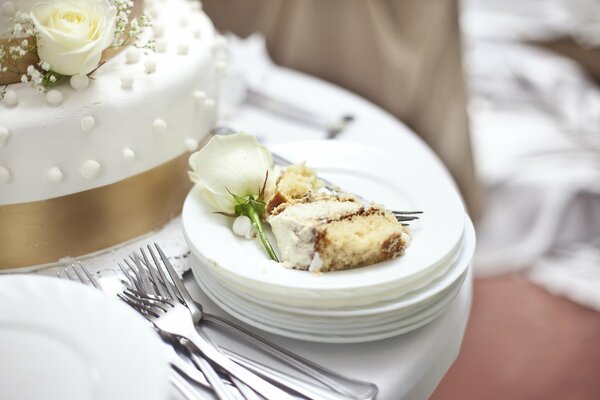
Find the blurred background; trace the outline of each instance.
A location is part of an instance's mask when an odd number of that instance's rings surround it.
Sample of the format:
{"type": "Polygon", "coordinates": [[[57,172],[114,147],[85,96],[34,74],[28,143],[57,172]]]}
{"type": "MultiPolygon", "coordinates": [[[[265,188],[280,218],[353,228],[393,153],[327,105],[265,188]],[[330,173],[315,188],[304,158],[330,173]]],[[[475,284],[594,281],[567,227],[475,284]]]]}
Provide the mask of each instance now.
{"type": "Polygon", "coordinates": [[[257,32],[264,36],[270,58],[277,64],[316,76],[356,92],[393,114],[424,139],[441,158],[455,178],[477,227],[478,245],[474,266],[476,277],[473,309],[460,356],[432,398],[439,399],[600,399],[600,243],[600,87],[600,0],[368,0],[203,0],[205,10],[222,32],[231,32],[242,38],[257,32]]]}

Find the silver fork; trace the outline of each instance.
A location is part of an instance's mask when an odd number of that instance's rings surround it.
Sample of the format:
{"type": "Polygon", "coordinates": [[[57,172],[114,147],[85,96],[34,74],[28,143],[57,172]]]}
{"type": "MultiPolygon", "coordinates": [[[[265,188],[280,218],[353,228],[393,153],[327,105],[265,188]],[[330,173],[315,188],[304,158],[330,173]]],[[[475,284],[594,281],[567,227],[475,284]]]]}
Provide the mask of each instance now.
{"type": "MultiPolygon", "coordinates": [[[[153,243],[167,272],[176,286],[180,295],[190,311],[195,324],[199,324],[203,321],[207,321],[228,329],[240,335],[263,351],[283,362],[290,367],[343,395],[358,400],[369,400],[375,398],[378,391],[376,384],[346,377],[310,361],[275,344],[266,340],[242,327],[220,316],[204,312],[201,305],[194,301],[175,271],[166,255],[158,244],[153,243]]],[[[160,265],[158,258],[150,245],[147,246],[155,265],[160,265]]],[[[143,251],[144,261],[148,266],[149,262],[143,251]]]]}
{"type": "MultiPolygon", "coordinates": [[[[207,400],[200,396],[195,387],[188,382],[188,379],[210,390],[211,386],[203,374],[199,371],[189,366],[175,351],[169,344],[165,349],[169,363],[171,367],[171,371],[169,374],[169,379],[174,388],[183,395],[186,400],[207,400]]],[[[97,289],[102,290],[101,286],[97,279],[80,263],[70,265],[71,270],[69,270],[69,265],[56,273],[58,278],[79,282],[86,285],[90,285],[97,289]]]]}
{"type": "MultiPolygon", "coordinates": [[[[319,400],[338,400],[352,398],[357,398],[352,394],[344,394],[335,391],[330,388],[324,388],[284,373],[272,369],[263,364],[252,361],[234,352],[221,349],[232,360],[253,372],[310,399],[319,400]]],[[[169,287],[174,290],[167,297],[173,300],[179,300],[183,305],[191,304],[188,309],[195,325],[202,317],[202,312],[195,303],[159,246],[154,244],[163,262],[165,272],[151,246],[146,246],[155,264],[150,262],[143,248],[140,250],[153,285],[165,294],[169,287]]],[[[143,265],[137,265],[137,269],[140,273],[144,271],[143,265]]],[[[134,271],[135,279],[142,280],[143,276],[137,277],[134,271]]],[[[211,341],[207,336],[203,336],[206,340],[211,341]]],[[[132,269],[130,263],[128,263],[131,271],[132,269]]],[[[137,282],[132,282],[134,286],[137,282]]]]}
{"type": "MultiPolygon", "coordinates": [[[[166,288],[161,287],[160,282],[152,269],[149,269],[151,277],[147,275],[138,255],[136,253],[132,258],[136,269],[125,259],[128,266],[138,279],[136,287],[144,293],[150,295],[156,295],[169,296],[170,299],[177,299],[174,293],[166,288]]],[[[192,352],[190,352],[192,359],[207,379],[218,398],[224,400],[233,400],[233,395],[229,392],[221,378],[208,361],[202,357],[197,356],[192,352]]],[[[187,343],[180,338],[177,338],[181,345],[187,348],[187,343]]],[[[119,266],[124,273],[128,272],[119,262],[119,266]]],[[[148,266],[148,259],[142,251],[142,253],[148,266]]],[[[164,332],[160,327],[160,331],[164,332]]],[[[129,278],[128,274],[125,276],[129,278]]]]}
{"type": "Polygon", "coordinates": [[[178,338],[187,339],[193,350],[198,351],[230,375],[236,378],[267,399],[294,400],[294,397],[243,367],[232,361],[196,331],[188,309],[178,301],[177,297],[170,299],[159,296],[150,296],[132,289],[128,289],[118,296],[138,311],[164,332],[178,338]]]}

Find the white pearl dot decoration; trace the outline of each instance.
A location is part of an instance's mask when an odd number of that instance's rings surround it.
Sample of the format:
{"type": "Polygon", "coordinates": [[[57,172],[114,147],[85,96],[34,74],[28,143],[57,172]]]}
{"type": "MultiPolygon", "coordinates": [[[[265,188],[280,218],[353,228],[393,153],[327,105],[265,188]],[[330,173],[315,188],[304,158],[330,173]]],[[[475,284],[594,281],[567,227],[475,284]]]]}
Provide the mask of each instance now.
{"type": "Polygon", "coordinates": [[[196,150],[198,146],[198,142],[196,139],[190,138],[186,138],[184,141],[184,146],[187,150],[191,152],[196,150]]]}
{"type": "Polygon", "coordinates": [[[167,50],[167,42],[163,40],[156,40],[155,45],[155,50],[159,53],[165,53],[167,50]]]}
{"type": "Polygon", "coordinates": [[[134,79],[133,75],[129,74],[130,73],[126,73],[121,76],[121,87],[125,89],[130,89],[132,88],[134,83],[134,79]]]}
{"type": "Polygon", "coordinates": [[[215,62],[215,70],[218,74],[223,75],[225,75],[227,71],[228,67],[228,62],[225,60],[219,60],[215,62]]]}
{"type": "Polygon", "coordinates": [[[189,46],[186,44],[179,44],[177,47],[177,54],[182,55],[187,55],[189,50],[189,46]]]}
{"type": "Polygon", "coordinates": [[[140,53],[138,49],[134,47],[129,47],[126,52],[126,62],[129,64],[134,64],[138,62],[140,58],[140,53]]]}
{"type": "Polygon", "coordinates": [[[18,94],[13,90],[7,90],[4,95],[3,102],[6,106],[12,107],[17,105],[18,103],[18,94]]]}
{"type": "Polygon", "coordinates": [[[83,163],[83,164],[80,171],[82,176],[86,179],[92,179],[98,176],[100,172],[101,166],[99,162],[95,160],[88,160],[83,163]]]}
{"type": "Polygon", "coordinates": [[[166,132],[167,128],[168,127],[166,122],[164,120],[160,119],[155,119],[153,123],[153,128],[154,132],[158,133],[162,133],[166,132]]]}
{"type": "Polygon", "coordinates": [[[157,20],[160,16],[160,10],[157,8],[151,8],[149,12],[153,19],[157,20]]]}
{"type": "Polygon", "coordinates": [[[226,37],[222,35],[220,35],[216,37],[213,43],[213,50],[215,50],[216,51],[225,49],[227,46],[228,41],[226,37]]]}
{"type": "Polygon", "coordinates": [[[190,9],[193,11],[198,11],[202,9],[202,3],[199,1],[194,1],[190,2],[190,9]]]}
{"type": "Polygon", "coordinates": [[[49,91],[46,94],[46,99],[48,103],[49,104],[53,106],[57,106],[63,103],[64,97],[61,91],[54,89],[49,91]]]}
{"type": "Polygon", "coordinates": [[[93,129],[95,125],[95,120],[93,116],[84,116],[81,120],[81,129],[86,132],[87,132],[93,129]]]}
{"type": "Polygon", "coordinates": [[[15,15],[16,9],[15,5],[10,1],[6,2],[0,6],[0,14],[4,17],[9,18],[15,15]]]}
{"type": "Polygon", "coordinates": [[[64,176],[62,170],[58,167],[54,166],[54,167],[49,168],[47,172],[47,177],[50,182],[55,183],[62,181],[64,176]]]}
{"type": "Polygon", "coordinates": [[[195,91],[193,94],[194,101],[199,105],[204,105],[204,103],[207,97],[206,93],[203,91],[195,91]]]}
{"type": "Polygon", "coordinates": [[[135,159],[135,154],[133,150],[129,148],[124,148],[122,151],[122,155],[125,160],[127,161],[131,161],[135,159]]]}
{"type": "Polygon", "coordinates": [[[194,30],[192,34],[194,39],[200,39],[202,35],[202,34],[201,30],[197,29],[195,30],[194,30]]]}
{"type": "Polygon", "coordinates": [[[6,144],[10,136],[10,131],[5,126],[1,126],[0,124],[0,148],[4,147],[6,144]]]}
{"type": "Polygon", "coordinates": [[[188,19],[184,17],[180,19],[179,24],[180,27],[184,28],[188,26],[188,19]]]}
{"type": "Polygon", "coordinates": [[[152,26],[152,27],[154,38],[159,38],[163,36],[165,31],[164,26],[160,24],[154,23],[152,26]]]}
{"type": "Polygon", "coordinates": [[[156,60],[152,58],[148,58],[147,60],[146,58],[144,65],[145,71],[147,74],[151,74],[155,72],[156,70],[156,64],[157,66],[156,60]]]}
{"type": "Polygon", "coordinates": [[[72,88],[78,91],[81,91],[86,89],[89,85],[90,81],[87,75],[75,75],[70,78],[70,84],[72,88]]]}
{"type": "Polygon", "coordinates": [[[4,185],[6,184],[10,181],[11,177],[10,171],[5,167],[1,165],[0,166],[0,185],[4,185]]]}
{"type": "Polygon", "coordinates": [[[204,102],[204,107],[209,108],[214,108],[216,104],[215,100],[211,98],[207,98],[204,102]]]}

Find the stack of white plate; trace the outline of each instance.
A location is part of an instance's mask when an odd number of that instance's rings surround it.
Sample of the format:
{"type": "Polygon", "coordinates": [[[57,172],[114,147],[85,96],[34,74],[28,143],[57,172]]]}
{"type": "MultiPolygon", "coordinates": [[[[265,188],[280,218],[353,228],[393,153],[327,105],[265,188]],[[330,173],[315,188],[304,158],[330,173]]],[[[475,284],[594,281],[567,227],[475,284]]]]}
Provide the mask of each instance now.
{"type": "Polygon", "coordinates": [[[236,238],[231,229],[231,219],[214,213],[194,189],[187,197],[183,212],[184,233],[193,253],[201,261],[193,265],[194,276],[205,293],[228,313],[249,324],[267,331],[294,338],[323,342],[357,342],[381,339],[413,330],[431,321],[441,314],[459,291],[468,273],[475,246],[474,229],[445,170],[437,163],[419,164],[419,160],[359,144],[319,141],[279,145],[274,151],[295,162],[306,161],[308,166],[317,170],[319,175],[336,183],[343,188],[395,210],[422,210],[425,214],[417,221],[411,223],[413,241],[403,257],[362,268],[318,274],[286,268],[268,259],[258,241],[236,238]]]}

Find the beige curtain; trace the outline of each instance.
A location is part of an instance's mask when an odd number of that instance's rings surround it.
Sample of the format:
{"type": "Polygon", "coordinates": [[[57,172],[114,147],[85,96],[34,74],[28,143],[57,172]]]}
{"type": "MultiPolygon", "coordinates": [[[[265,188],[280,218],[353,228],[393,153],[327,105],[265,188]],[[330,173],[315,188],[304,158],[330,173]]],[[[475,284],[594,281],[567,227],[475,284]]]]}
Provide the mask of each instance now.
{"type": "Polygon", "coordinates": [[[219,30],[232,32],[243,37],[257,31],[265,35],[270,54],[276,63],[314,75],[342,86],[372,101],[395,115],[413,129],[433,148],[448,167],[459,185],[472,217],[477,217],[481,210],[480,192],[474,172],[466,111],[466,99],[461,62],[461,43],[458,25],[458,0],[203,0],[204,8],[219,30]]]}

